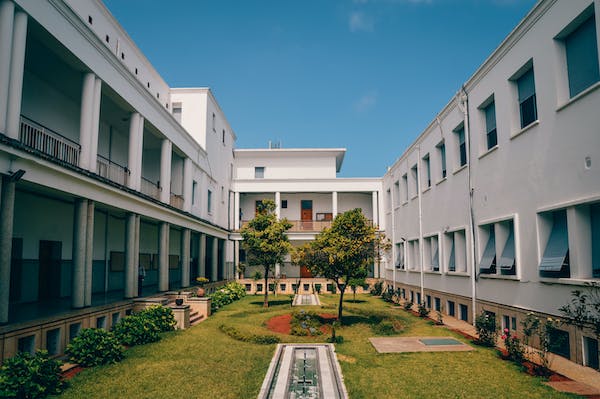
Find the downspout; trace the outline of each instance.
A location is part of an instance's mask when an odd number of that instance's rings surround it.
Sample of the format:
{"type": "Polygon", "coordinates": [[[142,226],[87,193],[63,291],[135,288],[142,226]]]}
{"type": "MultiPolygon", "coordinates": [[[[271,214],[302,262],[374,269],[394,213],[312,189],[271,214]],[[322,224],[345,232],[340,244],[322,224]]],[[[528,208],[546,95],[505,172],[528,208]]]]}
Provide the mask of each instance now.
{"type": "Polygon", "coordinates": [[[463,85],[458,95],[458,104],[463,113],[463,122],[465,134],[465,142],[467,157],[467,168],[469,199],[469,242],[471,250],[470,253],[472,269],[471,272],[472,308],[472,324],[475,325],[475,321],[477,314],[476,307],[477,303],[476,298],[476,280],[477,276],[476,269],[476,253],[474,233],[474,229],[475,225],[474,220],[474,215],[473,198],[474,190],[472,184],[471,168],[470,139],[468,101],[468,95],[463,85]]]}
{"type": "Polygon", "coordinates": [[[395,261],[397,257],[396,250],[396,242],[395,238],[396,236],[395,225],[394,192],[393,186],[394,182],[392,178],[392,184],[390,187],[390,200],[391,218],[392,240],[392,259],[391,263],[393,268],[393,282],[392,286],[394,291],[396,290],[396,266],[395,261]]]}
{"type": "Polygon", "coordinates": [[[424,265],[423,267],[424,259],[423,237],[422,220],[422,206],[421,183],[421,174],[420,165],[421,159],[420,144],[417,147],[418,160],[417,158],[417,183],[419,218],[419,233],[420,267],[420,282],[421,302],[425,301],[424,300],[424,265]]]}

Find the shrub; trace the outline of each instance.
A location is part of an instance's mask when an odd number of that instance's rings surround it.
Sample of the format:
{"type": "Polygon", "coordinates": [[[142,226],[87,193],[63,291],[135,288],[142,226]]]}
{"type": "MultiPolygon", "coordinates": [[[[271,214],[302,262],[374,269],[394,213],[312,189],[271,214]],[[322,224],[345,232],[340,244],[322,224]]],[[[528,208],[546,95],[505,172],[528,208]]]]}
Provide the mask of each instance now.
{"type": "Polygon", "coordinates": [[[123,348],[113,333],[102,329],[94,328],[82,329],[78,336],[74,338],[70,344],[66,347],[66,352],[70,359],[79,364],[86,367],[90,367],[110,363],[115,363],[119,361],[123,358],[123,348]]]}
{"type": "Polygon", "coordinates": [[[395,319],[385,319],[378,323],[371,326],[373,332],[378,335],[382,335],[386,336],[395,335],[402,331],[403,327],[399,321],[395,319]]]}
{"type": "Polygon", "coordinates": [[[509,329],[505,328],[503,331],[504,333],[501,338],[503,339],[508,355],[509,359],[513,361],[518,364],[520,364],[524,361],[525,357],[525,347],[517,337],[516,335],[511,336],[509,329]]]}
{"type": "Polygon", "coordinates": [[[246,333],[241,331],[235,327],[222,324],[219,327],[220,330],[232,338],[244,342],[248,342],[258,344],[273,344],[281,342],[280,338],[274,335],[264,335],[252,334],[246,333]]]}
{"type": "Polygon", "coordinates": [[[211,299],[211,308],[212,312],[216,311],[222,307],[235,301],[240,299],[246,295],[245,287],[239,283],[235,282],[232,282],[227,284],[222,288],[216,291],[208,297],[212,298],[211,299]]]}
{"type": "Polygon", "coordinates": [[[483,346],[491,347],[495,346],[497,335],[496,326],[496,322],[495,318],[490,316],[486,311],[482,311],[482,313],[476,317],[475,324],[476,329],[478,334],[478,338],[475,341],[476,344],[483,346]]]}
{"type": "Polygon", "coordinates": [[[135,314],[121,319],[113,328],[114,336],[124,345],[131,346],[140,345],[153,342],[160,340],[159,330],[155,323],[149,318],[135,314]]]}
{"type": "Polygon", "coordinates": [[[383,289],[383,281],[377,281],[373,286],[373,287],[370,292],[371,292],[371,294],[375,296],[379,296],[382,295],[383,289]]]}
{"type": "Polygon", "coordinates": [[[44,398],[50,395],[60,394],[66,385],[61,379],[60,362],[49,358],[48,352],[44,350],[39,350],[33,356],[28,353],[22,352],[11,358],[6,360],[0,369],[0,397],[5,398],[15,398],[19,399],[24,398],[30,399],[44,398]]]}
{"type": "Polygon", "coordinates": [[[430,311],[427,307],[425,302],[418,304],[418,311],[419,317],[424,318],[425,318],[429,315],[430,311]]]}
{"type": "Polygon", "coordinates": [[[314,312],[301,310],[301,311],[293,313],[291,323],[291,335],[302,336],[310,336],[321,335],[322,333],[319,328],[323,325],[320,316],[314,312]]]}
{"type": "Polygon", "coordinates": [[[382,298],[385,302],[393,302],[394,294],[392,290],[387,290],[381,294],[382,298]]]}
{"type": "Polygon", "coordinates": [[[413,306],[413,302],[411,301],[407,301],[405,302],[404,302],[403,306],[404,310],[410,311],[411,310],[413,306]]]}
{"type": "Polygon", "coordinates": [[[151,306],[143,310],[136,315],[138,316],[147,319],[147,321],[151,322],[155,325],[159,332],[165,332],[174,330],[176,325],[176,321],[173,312],[171,308],[159,305],[151,306]]]}

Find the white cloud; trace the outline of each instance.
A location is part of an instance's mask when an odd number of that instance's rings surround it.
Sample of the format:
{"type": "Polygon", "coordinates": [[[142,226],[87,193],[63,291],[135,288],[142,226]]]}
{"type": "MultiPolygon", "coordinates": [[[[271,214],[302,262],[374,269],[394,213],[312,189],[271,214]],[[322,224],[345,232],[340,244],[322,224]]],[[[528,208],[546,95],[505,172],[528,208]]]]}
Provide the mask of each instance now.
{"type": "Polygon", "coordinates": [[[374,90],[365,94],[355,102],[354,107],[355,111],[360,113],[365,112],[375,106],[377,101],[377,94],[374,90]]]}
{"type": "Polygon", "coordinates": [[[351,32],[355,32],[362,31],[369,32],[373,31],[374,27],[374,22],[372,18],[368,16],[364,13],[360,11],[352,11],[349,16],[349,28],[351,32]]]}

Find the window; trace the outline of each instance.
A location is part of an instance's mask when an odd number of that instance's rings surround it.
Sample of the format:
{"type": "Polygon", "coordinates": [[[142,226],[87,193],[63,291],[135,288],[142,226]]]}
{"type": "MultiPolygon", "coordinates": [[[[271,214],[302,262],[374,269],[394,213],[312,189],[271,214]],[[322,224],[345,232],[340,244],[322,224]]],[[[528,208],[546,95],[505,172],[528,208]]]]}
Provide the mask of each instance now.
{"type": "Polygon", "coordinates": [[[517,318],[515,317],[511,317],[511,329],[515,331],[517,330],[517,318]]]}
{"type": "Polygon", "coordinates": [[[196,201],[197,181],[196,183],[195,179],[192,183],[192,205],[195,205],[196,201]]]}
{"type": "Polygon", "coordinates": [[[212,113],[212,128],[213,132],[216,132],[216,117],[215,113],[212,113]]]}
{"type": "Polygon", "coordinates": [[[449,247],[450,249],[449,253],[448,266],[448,271],[451,272],[455,272],[456,270],[456,261],[455,246],[454,233],[448,233],[450,234],[446,234],[446,239],[449,243],[449,247]]]}
{"type": "Polygon", "coordinates": [[[426,295],[426,305],[428,309],[431,309],[432,305],[431,297],[430,295],[426,295]]]}
{"type": "Polygon", "coordinates": [[[225,203],[225,197],[224,186],[221,186],[220,192],[221,194],[221,203],[225,203]]]}
{"type": "Polygon", "coordinates": [[[436,146],[437,148],[440,161],[441,175],[441,179],[446,178],[447,174],[446,163],[446,155],[445,142],[443,141],[436,146]]]}
{"type": "Polygon", "coordinates": [[[257,179],[261,179],[264,178],[265,167],[255,167],[254,173],[254,177],[257,179]]]}
{"type": "Polygon", "coordinates": [[[567,217],[566,210],[550,212],[550,216],[552,221],[552,225],[549,237],[547,241],[539,268],[540,276],[545,277],[570,277],[569,247],[568,238],[567,217]]]}
{"type": "Polygon", "coordinates": [[[408,179],[407,174],[404,174],[402,177],[403,195],[402,199],[404,203],[408,201],[408,179]]]}
{"type": "Polygon", "coordinates": [[[388,209],[392,210],[393,206],[392,201],[392,196],[391,189],[387,189],[386,192],[386,204],[388,209]]]}
{"type": "Polygon", "coordinates": [[[599,369],[600,367],[599,362],[599,351],[598,340],[590,337],[583,337],[584,355],[584,365],[594,369],[599,369]]]}
{"type": "Polygon", "coordinates": [[[32,354],[34,354],[35,350],[35,335],[30,335],[20,338],[18,338],[17,351],[20,352],[24,352],[32,354]]]}
{"type": "Polygon", "coordinates": [[[581,17],[586,19],[572,30],[572,25],[566,29],[571,32],[558,38],[564,41],[570,97],[572,98],[600,80],[600,74],[599,70],[596,27],[593,4],[582,13],[581,17]]]}
{"type": "Polygon", "coordinates": [[[396,246],[396,254],[395,267],[399,269],[404,270],[405,269],[404,254],[404,243],[397,243],[396,246]]]}
{"type": "Polygon", "coordinates": [[[453,301],[447,301],[448,310],[447,314],[452,317],[455,317],[455,302],[453,301]]]}
{"type": "Polygon", "coordinates": [[[398,181],[397,180],[394,184],[394,198],[393,196],[394,202],[394,206],[398,206],[400,203],[400,182],[398,181]]]}
{"type": "Polygon", "coordinates": [[[263,290],[263,284],[259,283],[257,285],[256,291],[258,292],[262,292],[263,290]]]}
{"type": "Polygon", "coordinates": [[[211,213],[212,211],[212,192],[211,190],[207,190],[207,207],[208,213],[211,213]]]}
{"type": "Polygon", "coordinates": [[[426,154],[423,158],[423,163],[425,170],[426,176],[425,174],[426,180],[426,186],[427,188],[431,187],[431,175],[430,162],[430,158],[429,154],[426,154]]]}
{"type": "Polygon", "coordinates": [[[486,244],[479,266],[479,270],[481,274],[496,274],[496,258],[495,239],[494,224],[485,227],[488,235],[486,244]]]}
{"type": "Polygon", "coordinates": [[[438,240],[438,236],[431,236],[424,239],[425,245],[425,253],[427,257],[427,260],[429,264],[429,270],[434,271],[439,271],[439,255],[438,240]]]}
{"type": "Polygon", "coordinates": [[[172,114],[176,121],[181,124],[182,118],[182,104],[180,103],[173,103],[172,108],[172,114]]]}
{"type": "Polygon", "coordinates": [[[418,269],[420,264],[419,251],[419,240],[417,239],[413,239],[415,240],[408,241],[408,249],[409,263],[408,265],[409,269],[414,270],[418,269]]]}
{"type": "Polygon", "coordinates": [[[440,298],[436,297],[434,299],[434,310],[438,312],[442,311],[441,310],[441,302],[440,298]]]}
{"type": "Polygon", "coordinates": [[[468,306],[463,304],[459,304],[460,318],[460,320],[468,322],[468,306]]]}
{"type": "Polygon", "coordinates": [[[417,292],[416,296],[417,300],[417,304],[422,304],[422,302],[421,293],[419,292],[417,292]]]}
{"type": "Polygon", "coordinates": [[[503,315],[502,318],[502,329],[510,329],[510,316],[506,315],[503,315]]]}
{"type": "Polygon", "coordinates": [[[226,132],[224,128],[222,131],[222,142],[224,145],[226,140],[225,136],[226,138],[226,132]]]}
{"type": "Polygon", "coordinates": [[[96,328],[105,329],[106,329],[106,316],[101,316],[96,318],[96,328]]]}
{"type": "Polygon", "coordinates": [[[535,82],[533,66],[520,77],[516,81],[518,89],[518,98],[520,114],[521,128],[525,127],[537,120],[537,112],[536,99],[535,82]]]}
{"type": "Polygon", "coordinates": [[[496,120],[495,103],[492,99],[491,103],[486,106],[483,110],[485,117],[486,126],[487,148],[489,150],[497,145],[497,137],[496,120]]]}
{"type": "Polygon", "coordinates": [[[508,229],[508,238],[507,238],[498,263],[502,275],[515,275],[516,273],[515,241],[514,226],[513,221],[501,223],[497,225],[500,229],[504,229],[506,225],[508,229]]]}
{"type": "Polygon", "coordinates": [[[595,278],[600,278],[600,204],[596,204],[591,206],[590,207],[590,216],[591,220],[592,240],[592,276],[595,278]]]}
{"type": "Polygon", "coordinates": [[[467,265],[466,242],[465,230],[457,230],[459,231],[449,232],[444,234],[445,246],[445,252],[448,256],[447,262],[448,272],[458,272],[467,273],[467,265]]]}
{"type": "Polygon", "coordinates": [[[411,169],[411,173],[414,185],[414,191],[413,189],[414,196],[417,196],[419,192],[418,172],[418,166],[415,164],[411,169]]]}
{"type": "Polygon", "coordinates": [[[462,125],[453,131],[456,134],[458,146],[458,152],[460,164],[461,167],[467,164],[467,157],[465,137],[465,131],[463,126],[462,125]]]}
{"type": "Polygon", "coordinates": [[[549,352],[562,356],[570,360],[570,341],[569,332],[552,327],[547,331],[549,343],[549,352]]]}
{"type": "Polygon", "coordinates": [[[46,336],[46,348],[48,352],[51,356],[58,355],[61,351],[61,328],[56,328],[51,330],[47,331],[46,336]]]}
{"type": "Polygon", "coordinates": [[[284,209],[288,208],[288,201],[286,200],[281,200],[281,208],[284,209]]]}
{"type": "Polygon", "coordinates": [[[287,287],[288,286],[284,283],[281,283],[280,286],[280,290],[281,292],[285,292],[287,287]]]}
{"type": "Polygon", "coordinates": [[[252,288],[252,285],[250,284],[245,284],[245,290],[246,292],[250,292],[252,288]]]}
{"type": "Polygon", "coordinates": [[[414,303],[414,291],[410,291],[410,302],[414,303]]]}

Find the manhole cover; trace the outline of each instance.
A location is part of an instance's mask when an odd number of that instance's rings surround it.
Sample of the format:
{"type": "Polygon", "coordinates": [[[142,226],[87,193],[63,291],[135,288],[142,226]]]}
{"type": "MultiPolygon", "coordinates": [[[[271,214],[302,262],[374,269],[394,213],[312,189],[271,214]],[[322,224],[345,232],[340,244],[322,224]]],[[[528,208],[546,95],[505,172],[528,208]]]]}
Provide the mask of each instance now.
{"type": "Polygon", "coordinates": [[[463,344],[459,341],[451,338],[424,338],[419,340],[419,341],[428,346],[443,345],[461,345],[463,344]]]}

